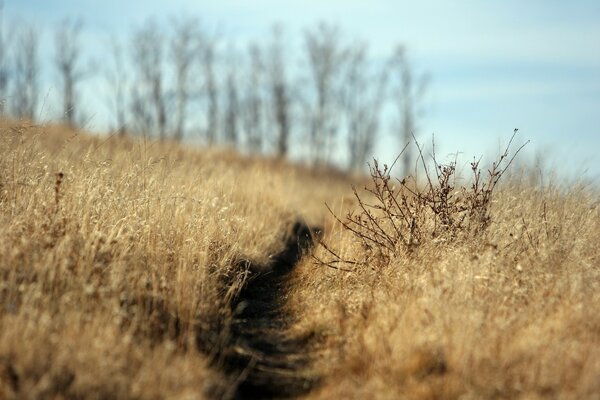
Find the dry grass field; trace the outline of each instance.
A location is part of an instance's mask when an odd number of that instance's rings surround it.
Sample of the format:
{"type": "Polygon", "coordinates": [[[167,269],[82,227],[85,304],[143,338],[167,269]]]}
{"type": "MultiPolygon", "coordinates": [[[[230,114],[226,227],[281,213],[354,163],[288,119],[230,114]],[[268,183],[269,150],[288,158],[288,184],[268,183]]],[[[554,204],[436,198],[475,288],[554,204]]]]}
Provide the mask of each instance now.
{"type": "MultiPolygon", "coordinates": [[[[596,398],[600,397],[600,198],[594,188],[532,185],[526,174],[507,174],[489,199],[489,221],[481,213],[442,224],[427,208],[411,208],[422,232],[418,241],[399,241],[403,227],[393,234],[394,246],[380,247],[344,227],[346,211],[361,211],[350,184],[357,184],[360,198],[373,203],[375,197],[359,189],[370,182],[329,171],[319,173],[274,159],[249,158],[222,150],[199,150],[137,138],[97,137],[53,127],[3,124],[0,133],[0,399],[155,399],[237,398],[246,375],[227,369],[225,351],[239,351],[227,337],[240,307],[230,307],[252,276],[247,265],[266,265],[283,248],[293,222],[300,220],[324,228],[322,243],[302,259],[286,281],[282,304],[289,319],[286,335],[310,338],[298,351],[309,354],[311,362],[302,369],[320,380],[302,397],[363,399],[596,398]],[[333,252],[345,262],[332,263],[333,252]]],[[[448,209],[450,219],[463,214],[462,209],[448,209]]]]}

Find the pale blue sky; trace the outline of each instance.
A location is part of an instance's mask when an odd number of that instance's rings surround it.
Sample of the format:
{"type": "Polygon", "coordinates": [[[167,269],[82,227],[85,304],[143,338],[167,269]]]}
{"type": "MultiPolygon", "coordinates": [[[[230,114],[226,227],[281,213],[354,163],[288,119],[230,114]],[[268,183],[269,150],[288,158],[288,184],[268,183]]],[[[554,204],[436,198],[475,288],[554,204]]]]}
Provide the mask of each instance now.
{"type": "MultiPolygon", "coordinates": [[[[48,36],[45,46],[50,47],[53,27],[66,16],[81,17],[85,23],[86,40],[92,56],[100,57],[109,34],[126,35],[148,17],[166,17],[189,13],[197,15],[207,24],[220,27],[228,38],[242,40],[263,38],[273,22],[281,22],[296,41],[304,28],[321,20],[338,23],[350,38],[355,37],[368,41],[375,56],[388,56],[396,43],[404,43],[409,49],[415,68],[432,76],[426,107],[427,113],[421,123],[420,136],[425,139],[435,135],[441,155],[461,150],[467,157],[496,153],[500,142],[505,142],[514,128],[518,128],[522,139],[531,139],[527,154],[541,153],[549,155],[550,161],[572,174],[588,169],[586,177],[600,179],[599,149],[600,145],[600,1],[501,1],[493,2],[471,1],[419,1],[411,2],[384,0],[358,1],[281,1],[271,0],[237,1],[232,0],[210,1],[175,0],[169,1],[79,0],[6,0],[7,20],[18,16],[36,23],[48,36]]],[[[383,122],[382,139],[375,155],[385,160],[392,159],[400,146],[391,133],[391,123],[383,122]]],[[[96,113],[95,123],[101,127],[105,110],[91,101],[87,109],[96,113]]],[[[102,85],[102,79],[94,79],[94,85],[102,85]]]]}

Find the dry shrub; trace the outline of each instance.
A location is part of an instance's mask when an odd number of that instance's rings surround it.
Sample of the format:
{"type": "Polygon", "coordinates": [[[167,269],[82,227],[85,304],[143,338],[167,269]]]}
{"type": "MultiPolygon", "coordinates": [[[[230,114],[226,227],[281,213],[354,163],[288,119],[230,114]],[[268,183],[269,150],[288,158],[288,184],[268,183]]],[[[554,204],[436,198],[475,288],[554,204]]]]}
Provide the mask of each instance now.
{"type": "Polygon", "coordinates": [[[400,253],[411,253],[426,242],[447,243],[473,238],[487,229],[491,221],[490,208],[494,192],[505,173],[525,144],[520,147],[510,156],[509,150],[517,132],[516,128],[505,150],[482,177],[479,159],[470,163],[470,169],[472,174],[470,186],[457,187],[457,159],[445,164],[438,162],[435,153],[435,143],[431,157],[433,174],[430,170],[421,145],[415,139],[415,145],[418,151],[418,160],[425,174],[424,184],[420,184],[417,178],[418,174],[401,179],[393,178],[391,174],[395,162],[389,167],[385,164],[381,167],[376,158],[369,167],[372,186],[364,188],[365,193],[360,194],[354,186],[353,192],[358,205],[357,209],[348,211],[345,220],[340,219],[329,207],[330,212],[343,228],[352,233],[362,246],[362,260],[347,260],[325,243],[321,243],[332,258],[320,262],[334,268],[340,268],[339,264],[353,264],[369,262],[373,257],[388,261],[392,257],[400,253]]]}
{"type": "MultiPolygon", "coordinates": [[[[486,213],[470,215],[468,210],[453,214],[463,227],[454,234],[452,224],[434,223],[437,214],[425,205],[421,210],[428,217],[421,243],[411,248],[401,243],[386,254],[365,256],[363,239],[334,218],[334,230],[328,230],[325,245],[339,254],[340,259],[358,263],[360,267],[351,268],[320,246],[316,255],[320,259],[333,258],[336,269],[323,267],[322,263],[303,263],[297,272],[297,284],[292,293],[295,309],[301,316],[304,329],[319,329],[323,338],[322,356],[315,366],[325,376],[323,386],[309,398],[324,399],[402,398],[411,399],[597,398],[600,388],[600,364],[598,356],[600,339],[600,318],[596,311],[600,305],[600,248],[596,245],[600,222],[599,194],[597,187],[570,183],[535,185],[514,175],[512,166],[492,188],[486,204],[484,195],[476,197],[486,213]],[[437,228],[437,236],[430,235],[437,228]]],[[[453,197],[476,192],[472,180],[463,190],[451,180],[453,197]]],[[[364,203],[378,205],[375,194],[358,192],[364,203]]],[[[434,193],[423,178],[419,193],[434,193]]],[[[382,210],[365,207],[375,216],[384,218],[382,210]]],[[[480,174],[487,186],[491,169],[480,174]]],[[[509,164],[513,156],[504,156],[501,166],[509,164]]],[[[340,219],[357,231],[357,225],[340,219]]],[[[364,211],[358,203],[355,215],[364,211]]],[[[401,183],[390,178],[388,185],[401,183]]],[[[436,190],[440,188],[432,171],[436,190]]],[[[410,232],[406,224],[403,233],[410,232]]]]}

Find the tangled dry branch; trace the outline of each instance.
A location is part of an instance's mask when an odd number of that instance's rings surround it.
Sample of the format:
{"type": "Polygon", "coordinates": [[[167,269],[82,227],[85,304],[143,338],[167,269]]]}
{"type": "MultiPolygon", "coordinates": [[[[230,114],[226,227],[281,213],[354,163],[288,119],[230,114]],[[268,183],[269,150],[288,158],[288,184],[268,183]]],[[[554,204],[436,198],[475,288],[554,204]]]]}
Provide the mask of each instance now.
{"type": "Polygon", "coordinates": [[[365,192],[361,193],[353,186],[353,192],[358,205],[356,209],[348,212],[344,221],[329,208],[331,215],[362,244],[364,260],[346,260],[335,250],[322,241],[321,245],[328,255],[328,260],[318,259],[319,262],[333,268],[347,270],[339,265],[354,265],[367,262],[374,257],[388,259],[400,252],[411,253],[428,240],[435,240],[441,243],[450,243],[456,240],[471,238],[487,229],[491,221],[490,209],[493,195],[501,179],[518,154],[528,142],[519,147],[511,156],[510,150],[517,132],[516,128],[505,150],[483,176],[480,166],[480,160],[474,160],[469,164],[472,175],[469,186],[457,187],[457,158],[446,164],[437,161],[434,142],[431,157],[432,166],[430,168],[422,146],[415,140],[418,155],[417,160],[425,174],[424,183],[419,183],[417,177],[419,170],[415,168],[415,175],[400,179],[392,178],[391,172],[395,163],[389,168],[385,163],[382,168],[376,159],[369,167],[372,186],[364,188],[365,192]]]}

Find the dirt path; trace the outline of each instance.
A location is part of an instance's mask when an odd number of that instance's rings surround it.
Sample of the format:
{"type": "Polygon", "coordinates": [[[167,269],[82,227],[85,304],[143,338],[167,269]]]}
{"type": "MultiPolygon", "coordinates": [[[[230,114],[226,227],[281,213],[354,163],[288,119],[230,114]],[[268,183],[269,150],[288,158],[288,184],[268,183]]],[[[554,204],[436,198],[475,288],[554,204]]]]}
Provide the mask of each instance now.
{"type": "Polygon", "coordinates": [[[288,329],[294,319],[284,311],[290,274],[302,256],[313,244],[313,232],[304,222],[296,222],[286,242],[284,249],[272,258],[270,265],[265,266],[247,265],[251,274],[230,306],[234,317],[229,329],[228,340],[218,358],[223,370],[231,376],[236,377],[238,383],[231,397],[238,399],[284,398],[296,397],[307,392],[318,383],[318,378],[307,373],[310,361],[307,353],[312,337],[302,337],[292,336],[288,329]]]}

